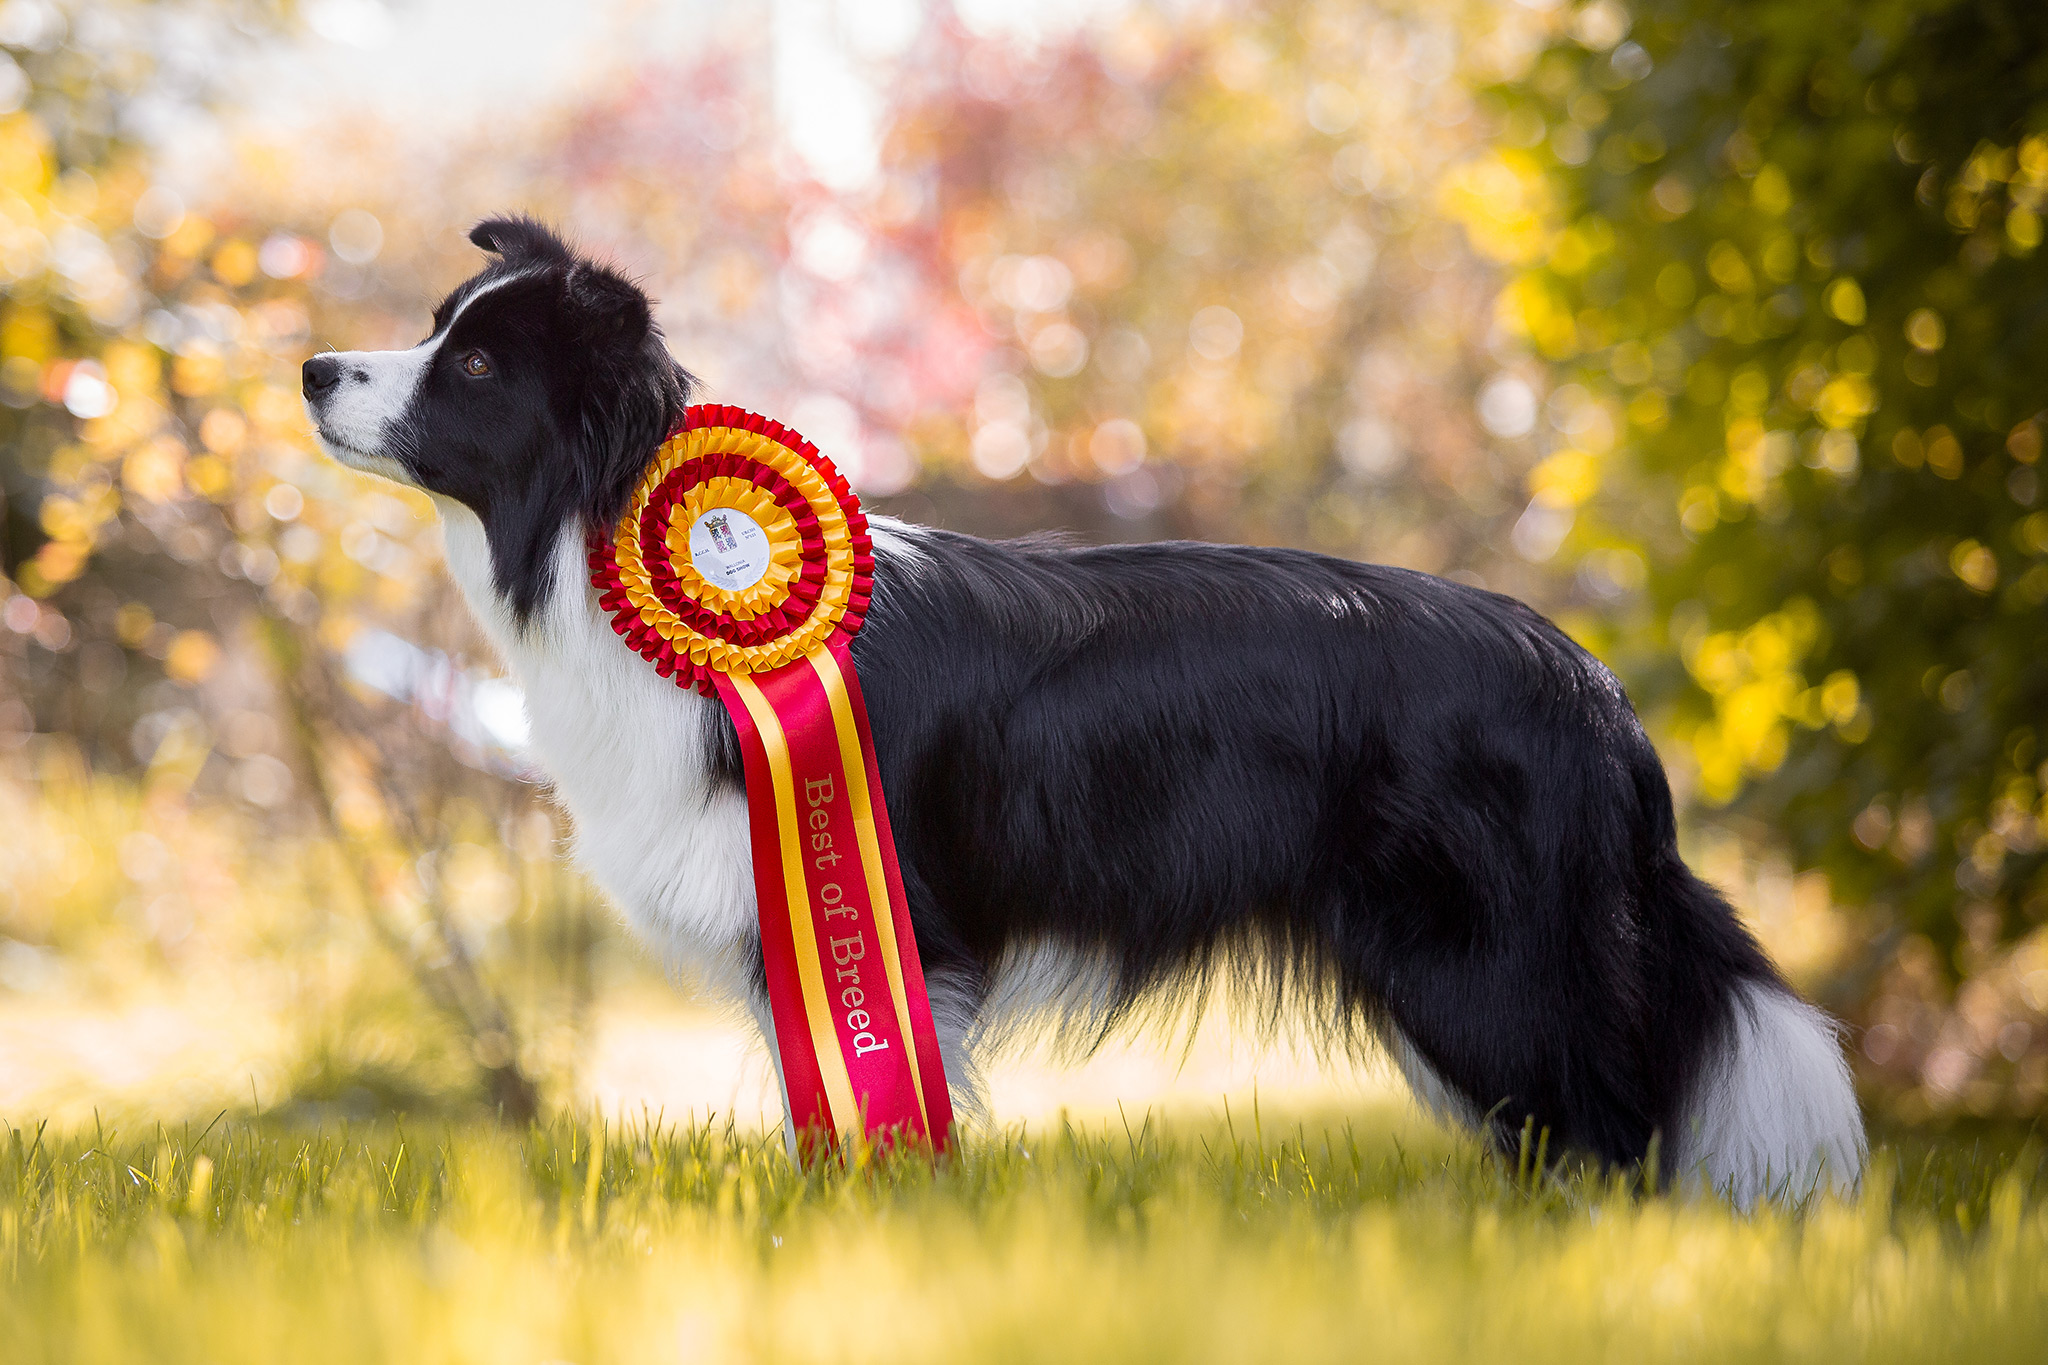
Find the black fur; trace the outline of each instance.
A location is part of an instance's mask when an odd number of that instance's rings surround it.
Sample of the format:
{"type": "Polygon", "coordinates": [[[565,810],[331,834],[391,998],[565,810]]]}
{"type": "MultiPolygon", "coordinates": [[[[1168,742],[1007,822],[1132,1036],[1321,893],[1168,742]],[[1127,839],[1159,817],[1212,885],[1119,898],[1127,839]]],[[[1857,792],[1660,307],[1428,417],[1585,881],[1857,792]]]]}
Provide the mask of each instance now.
{"type": "MultiPolygon", "coordinates": [[[[930,533],[881,561],[874,607],[855,645],[922,960],[931,979],[974,996],[1010,947],[1051,941],[1112,964],[1115,1013],[1242,961],[1337,1032],[1394,1026],[1505,1143],[1531,1116],[1558,1141],[1614,1161],[1641,1161],[1655,1132],[1670,1134],[1745,981],[1777,985],[1773,970],[1722,899],[1681,864],[1664,772],[1615,678],[1553,626],[1516,601],[1417,573],[1282,550],[1179,544],[1085,549],[930,533]]],[[[500,392],[437,373],[408,457],[422,484],[467,503],[484,518],[501,587],[524,614],[552,592],[545,552],[568,525],[608,526],[689,391],[631,283],[579,259],[536,223],[511,218],[480,224],[473,237],[500,259],[441,306],[436,329],[472,294],[444,352],[486,348],[500,392]]],[[[714,743],[713,762],[735,783],[741,767],[728,723],[714,743]]]]}

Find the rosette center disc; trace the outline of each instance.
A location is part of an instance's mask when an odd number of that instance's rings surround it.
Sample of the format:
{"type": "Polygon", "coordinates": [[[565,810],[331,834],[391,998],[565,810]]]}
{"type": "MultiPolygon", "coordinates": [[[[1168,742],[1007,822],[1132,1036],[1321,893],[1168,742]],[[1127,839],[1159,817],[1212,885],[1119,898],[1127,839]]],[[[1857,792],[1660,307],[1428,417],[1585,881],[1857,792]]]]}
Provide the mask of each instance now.
{"type": "Polygon", "coordinates": [[[763,527],[751,515],[732,507],[716,507],[701,514],[690,528],[689,547],[693,567],[705,580],[726,591],[739,592],[753,587],[766,574],[771,563],[772,542],[763,527]]]}

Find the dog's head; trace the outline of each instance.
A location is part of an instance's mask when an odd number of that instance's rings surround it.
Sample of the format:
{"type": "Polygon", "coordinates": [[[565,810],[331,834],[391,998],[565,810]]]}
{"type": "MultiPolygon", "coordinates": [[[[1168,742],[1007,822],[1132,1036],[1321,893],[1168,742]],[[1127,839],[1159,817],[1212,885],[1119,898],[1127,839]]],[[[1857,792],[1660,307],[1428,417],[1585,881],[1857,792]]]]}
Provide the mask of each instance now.
{"type": "Polygon", "coordinates": [[[621,275],[577,254],[547,228],[527,218],[497,218],[478,224],[469,239],[496,259],[448,295],[434,312],[432,334],[408,351],[323,353],[304,363],[303,392],[324,449],[341,463],[425,490],[469,509],[481,521],[489,543],[495,586],[523,621],[548,591],[550,553],[567,524],[609,527],[658,444],[684,411],[693,380],[667,354],[645,293],[621,275]]]}

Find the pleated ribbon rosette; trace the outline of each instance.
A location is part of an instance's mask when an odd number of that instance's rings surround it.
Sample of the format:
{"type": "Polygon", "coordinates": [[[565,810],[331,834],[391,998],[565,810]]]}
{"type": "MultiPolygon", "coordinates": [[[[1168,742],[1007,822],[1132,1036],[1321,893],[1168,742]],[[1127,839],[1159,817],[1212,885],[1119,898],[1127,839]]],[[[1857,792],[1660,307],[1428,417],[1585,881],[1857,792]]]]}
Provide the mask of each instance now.
{"type": "Polygon", "coordinates": [[[911,1137],[943,1151],[952,1126],[949,1095],[896,857],[868,720],[849,646],[869,607],[873,545],[856,497],[828,459],[793,430],[738,408],[699,405],[659,448],[610,540],[594,533],[588,546],[592,580],[617,632],[663,676],[722,702],[736,724],[744,759],[762,947],[782,1079],[805,1150],[863,1133],[871,1142],[911,1137]]]}

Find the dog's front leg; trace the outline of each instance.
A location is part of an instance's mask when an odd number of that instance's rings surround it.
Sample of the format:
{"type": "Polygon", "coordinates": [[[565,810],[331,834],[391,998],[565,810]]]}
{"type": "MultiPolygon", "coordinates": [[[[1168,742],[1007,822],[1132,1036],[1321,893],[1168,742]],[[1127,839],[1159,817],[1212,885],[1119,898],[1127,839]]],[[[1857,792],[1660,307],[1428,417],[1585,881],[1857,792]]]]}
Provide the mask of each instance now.
{"type": "Polygon", "coordinates": [[[765,996],[749,993],[748,1008],[763,1038],[775,1072],[778,1095],[781,1099],[784,1115],[782,1129],[786,1149],[793,1163],[798,1160],[797,1129],[787,1087],[771,1009],[765,996]]]}

